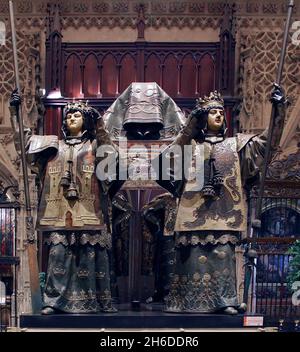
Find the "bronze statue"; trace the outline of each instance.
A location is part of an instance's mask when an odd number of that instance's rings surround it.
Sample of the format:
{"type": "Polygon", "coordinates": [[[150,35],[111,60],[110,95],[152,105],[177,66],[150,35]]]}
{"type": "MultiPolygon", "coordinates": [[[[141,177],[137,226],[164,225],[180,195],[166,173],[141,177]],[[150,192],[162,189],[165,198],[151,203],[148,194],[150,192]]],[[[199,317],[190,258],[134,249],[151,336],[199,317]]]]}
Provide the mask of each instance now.
{"type": "Polygon", "coordinates": [[[153,198],[152,201],[143,207],[143,237],[142,249],[143,253],[142,266],[142,272],[146,275],[154,275],[154,290],[152,296],[147,299],[145,303],[158,303],[163,302],[164,297],[169,293],[171,279],[174,272],[175,254],[174,237],[174,229],[178,203],[178,199],[174,197],[169,193],[165,193],[153,198]]]}
{"type": "MultiPolygon", "coordinates": [[[[262,165],[266,146],[267,130],[260,135],[246,134],[238,134],[234,137],[226,138],[226,120],[223,100],[219,93],[215,91],[208,96],[198,100],[196,109],[190,115],[185,126],[174,142],[162,153],[161,158],[174,146],[180,146],[183,151],[185,145],[192,145],[193,151],[190,168],[195,170],[198,166],[195,161],[197,154],[202,153],[204,173],[203,182],[199,189],[195,188],[197,180],[184,178],[180,180],[174,178],[174,166],[178,157],[174,154],[169,171],[169,180],[160,179],[158,183],[179,198],[179,202],[175,228],[176,263],[169,293],[165,299],[166,311],[170,312],[191,313],[202,313],[223,312],[229,314],[236,314],[245,308],[238,305],[236,285],[235,246],[246,231],[247,221],[247,211],[244,193],[244,187],[247,183],[252,182],[259,172],[262,165]]],[[[285,109],[285,99],[281,88],[275,84],[271,100],[276,111],[274,136],[271,148],[274,152],[279,142],[283,128],[285,109]]]]}
{"type": "MultiPolygon", "coordinates": [[[[43,233],[43,239],[49,246],[49,255],[46,281],[44,290],[42,314],[52,314],[57,312],[76,313],[112,312],[116,311],[111,302],[110,272],[109,263],[109,252],[111,248],[111,235],[104,220],[103,208],[101,202],[101,186],[96,178],[95,169],[95,163],[97,144],[96,140],[100,141],[101,127],[96,130],[97,119],[101,120],[98,111],[82,102],[68,103],[64,110],[62,127],[63,139],[59,140],[57,136],[53,135],[42,136],[33,134],[29,129],[25,129],[26,153],[28,163],[32,171],[38,175],[42,185],[39,200],[39,207],[36,228],[43,233]]],[[[14,91],[11,97],[10,106],[12,124],[16,132],[18,128],[16,119],[21,100],[18,92],[14,91]]]]}

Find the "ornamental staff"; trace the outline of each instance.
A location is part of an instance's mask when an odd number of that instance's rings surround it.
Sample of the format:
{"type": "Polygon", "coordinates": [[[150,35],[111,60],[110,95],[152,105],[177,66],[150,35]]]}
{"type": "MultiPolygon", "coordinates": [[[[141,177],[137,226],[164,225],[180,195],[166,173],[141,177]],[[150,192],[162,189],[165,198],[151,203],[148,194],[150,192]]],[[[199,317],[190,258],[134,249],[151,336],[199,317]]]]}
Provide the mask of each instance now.
{"type": "MultiPolygon", "coordinates": [[[[273,134],[275,119],[275,109],[273,105],[272,106],[271,115],[268,132],[267,143],[262,171],[259,191],[258,198],[256,206],[255,220],[254,225],[258,225],[260,228],[260,220],[262,208],[262,201],[264,194],[265,183],[266,177],[267,168],[270,162],[271,150],[272,141],[274,137],[273,134]]],[[[288,6],[288,10],[286,22],[285,26],[283,42],[281,51],[280,58],[277,75],[275,83],[276,86],[280,86],[282,78],[283,68],[284,63],[286,54],[288,37],[291,20],[292,13],[294,5],[294,0],[290,0],[288,6]]]]}
{"type": "MultiPolygon", "coordinates": [[[[19,125],[19,135],[21,154],[23,177],[26,211],[26,228],[28,247],[27,246],[29,265],[30,281],[30,285],[32,305],[32,313],[34,314],[39,313],[42,305],[41,293],[39,279],[39,273],[37,255],[36,241],[33,224],[33,218],[31,212],[31,207],[29,187],[28,174],[27,170],[25,149],[24,132],[21,105],[20,108],[16,110],[17,118],[19,125]]],[[[9,5],[10,17],[12,36],[13,52],[16,87],[18,92],[20,92],[19,70],[18,66],[17,47],[15,26],[14,19],[13,2],[9,0],[9,5]]]]}

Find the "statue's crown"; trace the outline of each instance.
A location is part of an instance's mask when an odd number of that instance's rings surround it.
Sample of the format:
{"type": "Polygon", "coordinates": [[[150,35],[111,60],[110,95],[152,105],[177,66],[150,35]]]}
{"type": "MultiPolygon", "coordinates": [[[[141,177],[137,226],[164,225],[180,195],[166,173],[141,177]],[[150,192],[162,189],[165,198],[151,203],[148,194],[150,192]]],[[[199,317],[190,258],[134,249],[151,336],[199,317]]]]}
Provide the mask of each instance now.
{"type": "Polygon", "coordinates": [[[64,109],[64,114],[66,115],[68,112],[73,111],[79,111],[83,114],[85,118],[92,118],[95,122],[100,115],[98,111],[92,107],[88,105],[88,101],[84,102],[84,101],[75,101],[67,103],[64,109]]]}
{"type": "Polygon", "coordinates": [[[205,96],[202,98],[197,99],[197,107],[203,111],[212,109],[213,108],[224,108],[224,101],[220,93],[215,90],[215,91],[210,93],[209,96],[205,96]]]}
{"type": "Polygon", "coordinates": [[[85,101],[79,101],[75,102],[69,102],[65,107],[66,110],[77,110],[84,111],[88,109],[89,108],[88,103],[88,101],[84,102],[85,101]]]}

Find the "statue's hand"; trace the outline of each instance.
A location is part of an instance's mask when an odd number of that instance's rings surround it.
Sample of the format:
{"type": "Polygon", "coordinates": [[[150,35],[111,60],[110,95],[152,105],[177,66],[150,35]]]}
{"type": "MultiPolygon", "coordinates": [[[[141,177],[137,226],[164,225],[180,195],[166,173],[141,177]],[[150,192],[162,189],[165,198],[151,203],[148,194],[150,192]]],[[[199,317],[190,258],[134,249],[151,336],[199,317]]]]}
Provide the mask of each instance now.
{"type": "Polygon", "coordinates": [[[9,104],[10,102],[10,106],[13,106],[17,108],[18,109],[21,104],[22,99],[20,93],[19,95],[18,89],[15,89],[11,94],[9,104]]]}
{"type": "Polygon", "coordinates": [[[203,133],[201,131],[205,128],[206,122],[206,120],[202,111],[201,110],[196,108],[190,114],[186,122],[186,124],[184,128],[184,133],[188,135],[192,138],[200,137],[198,136],[203,133]]]}
{"type": "Polygon", "coordinates": [[[273,89],[271,95],[270,101],[274,104],[285,103],[286,100],[285,97],[283,89],[281,86],[275,83],[273,85],[273,89]]]}

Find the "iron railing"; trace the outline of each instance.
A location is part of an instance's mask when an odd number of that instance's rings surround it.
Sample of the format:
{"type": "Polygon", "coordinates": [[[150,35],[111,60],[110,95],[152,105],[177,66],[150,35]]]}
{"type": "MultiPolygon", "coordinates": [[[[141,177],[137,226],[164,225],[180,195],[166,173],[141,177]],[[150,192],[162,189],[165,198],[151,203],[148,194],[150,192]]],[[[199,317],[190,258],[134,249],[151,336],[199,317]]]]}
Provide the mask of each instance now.
{"type": "MultiPolygon", "coordinates": [[[[255,262],[256,265],[253,271],[252,281],[248,305],[248,309],[251,313],[264,315],[266,323],[273,323],[282,320],[289,322],[293,322],[300,319],[300,304],[296,306],[292,299],[294,292],[292,292],[287,282],[287,278],[290,268],[289,264],[292,258],[288,251],[289,248],[296,239],[300,239],[300,199],[290,198],[270,198],[263,198],[263,211],[261,221],[261,228],[254,232],[253,236],[248,239],[252,247],[257,250],[258,256],[255,262]]],[[[250,203],[254,204],[255,200],[252,199],[250,203]]]]}

